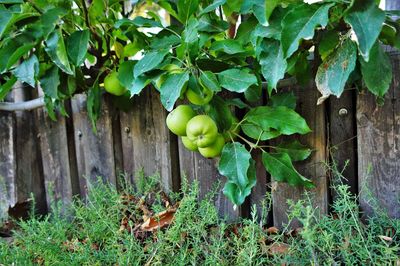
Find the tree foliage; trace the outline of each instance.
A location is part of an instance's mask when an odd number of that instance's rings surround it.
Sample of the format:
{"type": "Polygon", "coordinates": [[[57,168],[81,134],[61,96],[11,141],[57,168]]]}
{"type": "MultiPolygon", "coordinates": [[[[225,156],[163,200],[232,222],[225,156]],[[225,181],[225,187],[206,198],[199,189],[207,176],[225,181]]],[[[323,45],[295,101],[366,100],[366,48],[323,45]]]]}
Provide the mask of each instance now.
{"type": "Polygon", "coordinates": [[[77,93],[88,93],[88,113],[94,124],[100,113],[101,96],[104,91],[103,80],[111,71],[117,71],[119,81],[127,90],[125,95],[116,98],[116,104],[138,94],[151,83],[161,96],[161,101],[166,110],[171,111],[179,98],[183,99],[187,88],[202,98],[205,89],[211,90],[214,96],[209,103],[194,108],[200,114],[207,114],[214,119],[221,134],[225,134],[227,140],[220,159],[218,170],[228,178],[223,192],[236,204],[240,206],[255,184],[255,164],[250,152],[254,149],[261,149],[266,170],[277,180],[294,185],[313,186],[312,182],[295,170],[291,161],[305,160],[310,154],[310,149],[298,142],[283,143],[278,146],[265,148],[259,142],[284,135],[305,134],[311,131],[306,122],[295,110],[295,99],[292,93],[281,93],[278,88],[279,81],[293,76],[300,84],[309,84],[313,79],[321,94],[320,103],[331,95],[340,96],[346,87],[353,84],[368,90],[381,99],[388,90],[392,77],[392,66],[381,44],[400,48],[400,24],[390,16],[395,12],[385,12],[378,7],[378,1],[346,0],[305,1],[297,0],[174,0],[121,1],[113,0],[0,0],[0,100],[4,99],[17,80],[44,91],[46,107],[54,120],[56,109],[65,115],[64,101],[77,93]],[[245,109],[245,117],[236,124],[232,110],[236,107],[245,109]],[[269,97],[267,105],[251,108],[252,102],[258,101],[265,92],[269,97]],[[235,97],[228,99],[218,96],[225,91],[231,91],[235,97]],[[169,15],[171,23],[164,18],[169,15]]]}

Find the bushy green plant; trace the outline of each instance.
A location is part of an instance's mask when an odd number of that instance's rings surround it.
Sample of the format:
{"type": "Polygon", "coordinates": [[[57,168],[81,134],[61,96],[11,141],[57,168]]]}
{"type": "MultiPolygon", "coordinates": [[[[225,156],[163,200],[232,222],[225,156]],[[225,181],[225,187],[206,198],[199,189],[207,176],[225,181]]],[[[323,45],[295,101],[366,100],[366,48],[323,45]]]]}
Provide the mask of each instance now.
{"type": "MultiPolygon", "coordinates": [[[[158,212],[166,209],[162,199],[157,175],[146,179],[142,174],[141,189],[134,189],[128,185],[120,192],[110,186],[100,184],[92,185],[86,201],[77,200],[65,211],[53,210],[53,214],[42,217],[33,216],[28,221],[20,221],[11,244],[0,241],[0,264],[31,265],[35,264],[54,265],[249,265],[334,265],[342,264],[351,265],[390,265],[399,260],[400,250],[400,221],[390,218],[381,211],[380,215],[369,219],[364,224],[361,220],[356,198],[348,192],[348,186],[339,183],[334,188],[338,196],[332,206],[332,215],[322,216],[312,206],[312,195],[308,194],[301,201],[289,203],[291,207],[288,214],[291,221],[297,220],[302,226],[300,230],[292,231],[288,225],[274,235],[264,225],[270,202],[267,194],[263,210],[258,212],[253,205],[251,218],[236,224],[228,223],[220,217],[213,203],[218,186],[200,202],[197,184],[188,184],[185,179],[179,199],[179,207],[175,213],[173,223],[166,228],[151,233],[147,232],[139,235],[132,230],[121,229],[121,222],[128,209],[130,214],[140,219],[141,213],[138,204],[127,204],[123,197],[129,195],[152,202],[151,211],[158,212]]],[[[62,207],[56,204],[56,208],[62,207]]]]}

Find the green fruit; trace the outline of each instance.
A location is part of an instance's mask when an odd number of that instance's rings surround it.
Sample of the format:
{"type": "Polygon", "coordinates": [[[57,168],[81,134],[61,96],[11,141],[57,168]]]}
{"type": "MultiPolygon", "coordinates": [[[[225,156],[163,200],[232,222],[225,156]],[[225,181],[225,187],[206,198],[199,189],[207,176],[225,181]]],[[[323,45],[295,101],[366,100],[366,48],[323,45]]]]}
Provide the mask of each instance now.
{"type": "Polygon", "coordinates": [[[238,126],[239,120],[234,116],[233,116],[231,128],[223,133],[224,138],[226,142],[234,140],[237,138],[237,134],[239,134],[240,130],[240,126],[238,126]]]}
{"type": "Polygon", "coordinates": [[[184,146],[189,150],[193,151],[197,151],[198,149],[197,145],[190,141],[188,137],[182,136],[181,139],[184,146]]]}
{"type": "Polygon", "coordinates": [[[168,128],[175,134],[179,136],[186,136],[186,128],[188,121],[192,119],[196,114],[192,108],[188,105],[180,105],[174,109],[171,113],[169,113],[166,119],[166,123],[168,128]]]}
{"type": "Polygon", "coordinates": [[[218,134],[218,135],[214,143],[211,145],[204,148],[200,148],[198,149],[201,155],[205,157],[206,158],[213,158],[219,156],[221,153],[225,143],[224,136],[223,138],[222,134],[218,134]]]}
{"type": "Polygon", "coordinates": [[[118,77],[118,73],[115,71],[113,71],[105,77],[104,82],[104,87],[107,92],[114,95],[119,96],[123,95],[127,91],[125,87],[119,82],[118,77]]]}
{"type": "Polygon", "coordinates": [[[213,97],[213,91],[212,91],[209,89],[205,88],[203,91],[203,96],[201,95],[199,95],[189,88],[186,92],[186,96],[190,103],[197,105],[204,105],[210,102],[213,97]]]}
{"type": "Polygon", "coordinates": [[[212,118],[206,115],[197,115],[190,120],[187,124],[186,129],[186,134],[190,141],[200,148],[206,147],[214,143],[218,135],[218,129],[216,124],[212,118]]]}

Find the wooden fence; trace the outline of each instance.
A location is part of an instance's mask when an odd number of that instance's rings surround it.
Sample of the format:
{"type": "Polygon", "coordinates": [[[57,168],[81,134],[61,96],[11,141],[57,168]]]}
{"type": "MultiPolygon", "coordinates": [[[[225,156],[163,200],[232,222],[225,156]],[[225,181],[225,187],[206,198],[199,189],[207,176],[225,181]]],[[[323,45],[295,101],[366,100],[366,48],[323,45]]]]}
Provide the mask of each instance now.
{"type": "MultiPolygon", "coordinates": [[[[32,111],[0,112],[0,206],[3,212],[10,206],[27,199],[32,191],[35,196],[39,208],[44,211],[53,199],[47,191],[54,191],[54,198],[69,204],[75,194],[85,197],[86,176],[89,180],[101,176],[106,181],[117,185],[119,172],[125,172],[128,181],[135,182],[135,173],[142,168],[147,175],[158,172],[166,189],[178,191],[183,173],[190,180],[199,180],[201,196],[206,194],[217,181],[225,182],[225,178],[219,175],[216,169],[216,161],[202,158],[199,154],[187,151],[176,137],[169,132],[165,125],[166,113],[155,90],[148,88],[139,96],[134,99],[134,108],[126,113],[115,110],[109,97],[105,96],[96,136],[92,131],[91,124],[86,112],[86,95],[76,95],[67,105],[69,117],[59,117],[57,122],[51,121],[43,108],[32,111]]],[[[368,194],[360,188],[367,185],[382,206],[391,216],[400,218],[400,105],[399,101],[400,55],[392,54],[394,77],[390,91],[386,96],[384,106],[378,106],[373,96],[367,92],[359,94],[353,89],[347,90],[341,99],[331,98],[321,105],[316,105],[319,94],[315,87],[302,88],[292,87],[298,98],[298,112],[304,116],[313,132],[299,139],[315,149],[310,159],[297,165],[300,172],[316,183],[314,205],[322,213],[329,212],[329,204],[335,196],[330,189],[332,179],[325,165],[333,159],[337,160],[340,170],[348,159],[348,164],[343,174],[353,193],[360,193],[360,206],[365,213],[372,214],[368,194]]],[[[278,226],[286,221],[287,199],[300,199],[304,189],[273,182],[261,165],[261,160],[257,160],[257,184],[247,202],[235,211],[232,205],[220,192],[214,201],[221,214],[232,220],[249,215],[250,206],[256,204],[258,208],[267,191],[272,191],[273,209],[269,216],[270,222],[278,226]]],[[[28,100],[31,95],[23,89],[15,89],[14,101],[28,100]]],[[[260,154],[255,153],[253,158],[259,158],[260,154]]]]}

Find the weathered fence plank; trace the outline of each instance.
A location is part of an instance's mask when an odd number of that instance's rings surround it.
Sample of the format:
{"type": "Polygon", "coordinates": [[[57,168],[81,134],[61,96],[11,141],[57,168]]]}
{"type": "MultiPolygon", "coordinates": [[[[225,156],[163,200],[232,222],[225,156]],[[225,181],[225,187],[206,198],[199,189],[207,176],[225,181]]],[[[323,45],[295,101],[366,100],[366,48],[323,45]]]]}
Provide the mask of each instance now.
{"type": "MultiPolygon", "coordinates": [[[[325,104],[316,105],[319,94],[315,86],[301,88],[293,88],[298,99],[296,111],[305,118],[312,132],[297,138],[302,142],[315,150],[307,160],[295,164],[296,169],[304,176],[311,179],[315,184],[317,188],[310,190],[315,194],[313,202],[314,206],[322,214],[327,213],[328,207],[328,185],[326,171],[324,164],[327,160],[326,147],[326,139],[325,104]]],[[[274,225],[279,227],[288,222],[286,213],[288,209],[287,200],[290,199],[295,201],[301,198],[305,190],[301,187],[293,187],[283,183],[273,182],[272,188],[274,225]]]]}
{"type": "Polygon", "coordinates": [[[12,113],[6,112],[0,112],[0,218],[5,217],[9,206],[14,206],[17,201],[16,184],[16,163],[17,163],[15,151],[15,133],[14,129],[15,123],[12,113]]]}
{"type": "MultiPolygon", "coordinates": [[[[31,197],[31,193],[35,196],[36,202],[36,206],[39,211],[46,211],[46,199],[42,168],[42,162],[40,152],[39,141],[34,118],[34,111],[18,111],[14,113],[15,117],[15,146],[17,162],[16,175],[17,200],[21,202],[25,201],[31,197]]],[[[13,97],[15,102],[25,101],[30,99],[30,94],[31,88],[20,83],[12,90],[13,97]]]]}
{"type": "Polygon", "coordinates": [[[179,138],[179,159],[181,175],[186,177],[189,182],[197,181],[199,184],[199,193],[200,198],[204,198],[209,193],[214,190],[217,194],[214,201],[221,217],[226,217],[229,221],[236,220],[240,215],[240,208],[234,209],[232,204],[223,194],[222,189],[225,182],[226,178],[220,175],[217,169],[217,161],[213,159],[207,159],[198,153],[187,150],[183,145],[179,138]],[[220,185],[217,188],[216,185],[220,185]]]}
{"type": "Polygon", "coordinates": [[[56,201],[60,201],[66,205],[70,204],[74,194],[79,194],[79,191],[74,191],[72,182],[74,180],[71,173],[68,145],[66,123],[65,117],[59,115],[56,121],[52,121],[48,115],[45,109],[41,108],[36,111],[37,126],[40,138],[40,143],[43,166],[44,183],[47,192],[46,197],[48,207],[50,207],[52,202],[56,201]]]}
{"type": "MultiPolygon", "coordinates": [[[[160,174],[164,188],[168,190],[179,190],[179,184],[178,159],[177,150],[176,137],[171,134],[165,124],[166,113],[160,101],[158,93],[152,88],[148,87],[138,96],[134,100],[134,108],[127,113],[121,112],[121,127],[124,171],[130,174],[134,174],[143,169],[145,175],[151,175],[157,172],[160,174]]],[[[134,175],[129,178],[134,182],[134,175]]]]}
{"type": "MultiPolygon", "coordinates": [[[[339,99],[335,97],[330,97],[329,102],[329,119],[330,123],[329,128],[329,138],[330,136],[329,151],[332,159],[336,166],[338,171],[342,172],[343,177],[341,181],[350,186],[350,191],[354,194],[358,193],[357,176],[357,149],[355,111],[355,96],[356,91],[352,90],[346,90],[339,99]]],[[[336,178],[332,172],[332,181],[335,182],[337,177],[336,178]]],[[[332,191],[334,198],[335,196],[334,190],[332,191]]]]}
{"type": "Polygon", "coordinates": [[[87,189],[87,180],[96,181],[98,177],[102,178],[104,182],[108,182],[116,186],[116,179],[114,153],[112,131],[112,123],[111,123],[109,102],[107,98],[103,101],[102,110],[97,123],[97,133],[93,132],[91,123],[86,110],[86,95],[80,94],[74,96],[71,101],[73,120],[76,156],[77,160],[77,167],[79,178],[81,195],[84,196],[87,189]]]}
{"type": "Polygon", "coordinates": [[[374,198],[378,200],[379,209],[387,211],[390,216],[400,218],[400,206],[399,202],[400,194],[400,95],[399,87],[400,77],[400,55],[392,55],[392,61],[394,78],[390,89],[385,98],[385,103],[382,107],[378,105],[374,96],[367,92],[360,94],[357,98],[357,123],[358,145],[358,164],[360,199],[360,206],[367,216],[373,214],[373,209],[370,200],[369,189],[374,198]]]}

